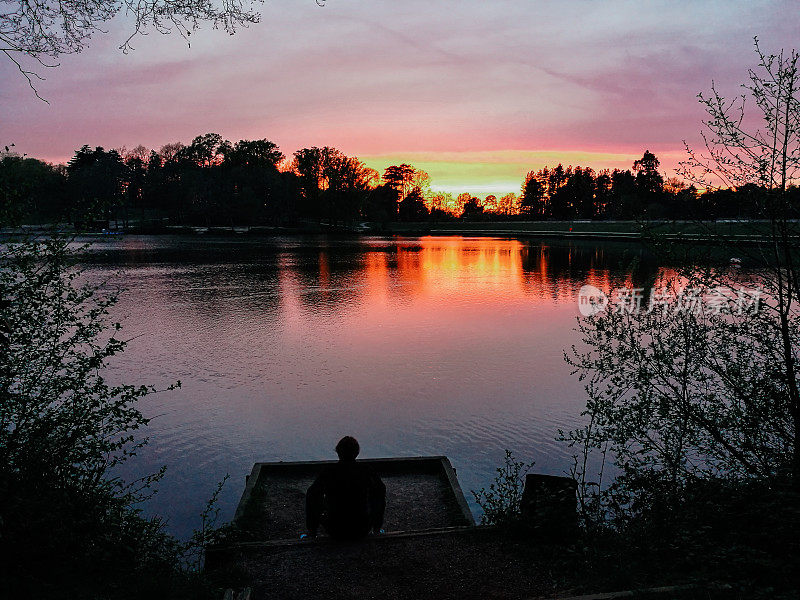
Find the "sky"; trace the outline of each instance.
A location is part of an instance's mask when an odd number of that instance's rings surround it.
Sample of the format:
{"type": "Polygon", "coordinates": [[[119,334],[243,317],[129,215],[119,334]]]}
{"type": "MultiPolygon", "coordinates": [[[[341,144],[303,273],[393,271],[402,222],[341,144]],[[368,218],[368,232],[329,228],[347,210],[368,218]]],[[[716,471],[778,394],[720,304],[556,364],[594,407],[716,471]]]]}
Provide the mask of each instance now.
{"type": "Polygon", "coordinates": [[[126,55],[117,48],[133,30],[130,18],[121,14],[79,54],[61,57],[57,68],[40,70],[39,92],[50,104],[38,100],[10,62],[0,62],[0,144],[14,143],[17,150],[52,162],[64,162],[83,144],[113,148],[142,144],[151,149],[213,131],[230,140],[267,138],[277,143],[287,155],[302,147],[332,145],[378,169],[405,161],[429,172],[434,189],[480,195],[518,192],[526,171],[560,163],[603,168],[627,168],[649,148],[661,159],[661,170],[670,177],[684,155],[683,139],[696,148],[704,114],[695,96],[714,82],[724,94],[737,94],[755,60],[753,36],[758,35],[765,50],[788,49],[800,39],[800,7],[794,1],[611,1],[327,0],[322,8],[312,0],[266,0],[259,8],[262,21],[232,35],[206,27],[191,36],[191,45],[177,34],[140,36],[126,55]]]}

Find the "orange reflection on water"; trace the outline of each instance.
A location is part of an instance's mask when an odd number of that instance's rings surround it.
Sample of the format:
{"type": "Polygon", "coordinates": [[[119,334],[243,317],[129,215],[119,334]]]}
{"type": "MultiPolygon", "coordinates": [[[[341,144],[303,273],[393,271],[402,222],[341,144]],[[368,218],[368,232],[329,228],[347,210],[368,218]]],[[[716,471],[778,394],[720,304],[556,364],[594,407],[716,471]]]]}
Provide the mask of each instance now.
{"type": "Polygon", "coordinates": [[[384,320],[429,321],[436,315],[440,322],[455,323],[460,319],[477,317],[491,306],[491,310],[505,312],[526,306],[551,314],[573,307],[577,315],[577,295],[581,285],[590,284],[604,290],[633,285],[630,273],[620,269],[619,257],[592,244],[479,237],[454,237],[395,238],[345,246],[331,245],[305,256],[297,255],[282,262],[280,270],[280,294],[287,325],[309,317],[311,313],[348,316],[378,325],[384,320]]]}
{"type": "MultiPolygon", "coordinates": [[[[521,254],[521,243],[516,240],[505,240],[489,238],[439,238],[425,237],[412,244],[397,244],[397,276],[407,295],[431,297],[470,296],[488,293],[506,298],[525,296],[519,275],[522,271],[521,254]]],[[[371,279],[369,272],[366,278],[371,279]]]]}
{"type": "Polygon", "coordinates": [[[391,297],[410,299],[459,299],[480,298],[507,301],[540,301],[545,304],[573,302],[580,286],[588,283],[604,289],[628,283],[628,277],[612,276],[613,266],[603,251],[592,247],[574,247],[567,243],[558,246],[548,243],[495,238],[423,237],[416,239],[398,239],[389,252],[369,253],[364,263],[365,302],[384,301],[391,297]]]}

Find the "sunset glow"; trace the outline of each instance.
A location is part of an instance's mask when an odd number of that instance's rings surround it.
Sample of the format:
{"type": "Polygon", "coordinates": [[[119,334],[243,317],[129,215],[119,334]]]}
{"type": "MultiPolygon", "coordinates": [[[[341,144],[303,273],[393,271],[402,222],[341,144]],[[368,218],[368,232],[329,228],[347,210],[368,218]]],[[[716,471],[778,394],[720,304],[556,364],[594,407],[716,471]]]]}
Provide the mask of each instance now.
{"type": "Polygon", "coordinates": [[[0,124],[0,141],[15,144],[21,153],[63,163],[83,144],[108,148],[142,144],[152,149],[214,130],[230,140],[266,138],[276,142],[287,156],[301,147],[332,145],[378,169],[391,163],[408,162],[431,173],[433,189],[457,194],[466,190],[479,196],[518,192],[525,172],[553,164],[629,168],[647,147],[661,158],[661,169],[670,176],[683,156],[683,139],[697,146],[702,111],[695,94],[708,89],[712,79],[726,94],[738,93],[740,66],[752,64],[752,35],[759,34],[770,49],[789,44],[796,38],[792,4],[752,2],[728,3],[651,2],[644,5],[622,2],[576,4],[509,2],[420,3],[328,1],[322,8],[311,0],[264,4],[261,22],[230,37],[219,31],[201,30],[191,36],[191,48],[179,35],[138,37],[135,51],[123,55],[117,48],[133,27],[124,16],[111,22],[106,35],[97,35],[83,54],[61,56],[59,68],[45,69],[38,89],[50,104],[37,100],[11,62],[2,62],[4,116],[0,124]]]}
{"type": "Polygon", "coordinates": [[[581,597],[800,598],[792,567],[800,563],[800,367],[800,0],[0,0],[0,258],[0,552],[5,557],[0,586],[9,598],[224,598],[448,600],[581,597]]]}

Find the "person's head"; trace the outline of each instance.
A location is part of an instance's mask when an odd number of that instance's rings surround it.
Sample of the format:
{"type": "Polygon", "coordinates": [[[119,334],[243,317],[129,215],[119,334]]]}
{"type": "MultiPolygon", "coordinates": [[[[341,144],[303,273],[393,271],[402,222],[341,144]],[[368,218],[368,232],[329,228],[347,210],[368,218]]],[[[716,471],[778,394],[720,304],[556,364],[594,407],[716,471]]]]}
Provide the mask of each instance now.
{"type": "Polygon", "coordinates": [[[344,436],[338,443],[335,449],[341,461],[354,461],[359,453],[360,447],[358,442],[353,436],[344,436]]]}

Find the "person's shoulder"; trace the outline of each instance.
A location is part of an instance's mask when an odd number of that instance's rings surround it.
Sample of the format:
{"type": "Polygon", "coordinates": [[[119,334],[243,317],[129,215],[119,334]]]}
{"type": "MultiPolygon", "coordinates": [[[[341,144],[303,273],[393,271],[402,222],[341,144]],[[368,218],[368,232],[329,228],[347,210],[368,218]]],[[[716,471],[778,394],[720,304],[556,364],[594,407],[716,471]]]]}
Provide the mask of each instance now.
{"type": "Polygon", "coordinates": [[[316,477],[317,481],[323,481],[329,479],[337,473],[337,463],[324,464],[316,477]]]}
{"type": "Polygon", "coordinates": [[[375,478],[380,479],[377,469],[375,469],[373,465],[366,463],[360,462],[356,462],[360,467],[360,472],[367,476],[371,478],[375,478]]]}
{"type": "Polygon", "coordinates": [[[321,469],[321,474],[325,476],[329,476],[334,475],[340,471],[341,467],[339,462],[332,462],[323,466],[322,471],[321,469]]]}
{"type": "Polygon", "coordinates": [[[366,462],[359,460],[354,461],[340,462],[335,465],[337,471],[359,477],[364,476],[372,476],[375,472],[375,471],[372,465],[366,462]]]}

